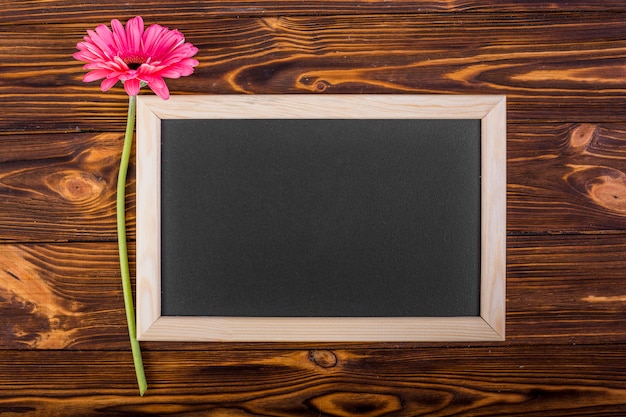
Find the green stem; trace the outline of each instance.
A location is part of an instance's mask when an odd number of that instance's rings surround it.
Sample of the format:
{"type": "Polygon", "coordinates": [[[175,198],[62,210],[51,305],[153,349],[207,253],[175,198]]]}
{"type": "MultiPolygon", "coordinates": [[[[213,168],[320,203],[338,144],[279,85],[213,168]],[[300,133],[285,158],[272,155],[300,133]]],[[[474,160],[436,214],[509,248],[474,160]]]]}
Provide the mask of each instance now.
{"type": "Polygon", "coordinates": [[[125,193],[127,172],[131,153],[135,122],[136,104],[136,96],[129,96],[129,102],[126,131],[120,165],[117,187],[117,226],[119,253],[121,274],[125,308],[129,334],[136,375],[140,393],[143,396],[147,389],[147,385],[139,343],[137,339],[134,309],[128,257],[125,218],[125,193]]]}

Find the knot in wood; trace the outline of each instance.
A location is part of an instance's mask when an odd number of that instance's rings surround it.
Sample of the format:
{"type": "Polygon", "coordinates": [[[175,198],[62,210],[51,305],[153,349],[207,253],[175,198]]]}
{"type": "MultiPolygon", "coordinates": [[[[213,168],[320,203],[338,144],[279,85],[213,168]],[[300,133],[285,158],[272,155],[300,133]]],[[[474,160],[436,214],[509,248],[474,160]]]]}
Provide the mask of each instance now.
{"type": "Polygon", "coordinates": [[[331,368],[336,366],[338,361],[337,357],[333,352],[326,350],[313,350],[309,352],[309,359],[314,363],[319,366],[323,368],[331,368]]]}
{"type": "Polygon", "coordinates": [[[602,166],[576,165],[568,165],[573,171],[564,177],[571,187],[581,194],[585,196],[596,204],[605,208],[622,214],[626,213],[626,173],[610,167],[602,166]]]}
{"type": "Polygon", "coordinates": [[[361,392],[340,392],[333,392],[316,397],[309,400],[308,405],[320,414],[330,415],[338,417],[353,417],[357,416],[366,417],[379,417],[389,415],[403,410],[403,401],[399,396],[379,393],[361,392]]]}
{"type": "Polygon", "coordinates": [[[328,83],[324,81],[320,80],[314,84],[315,91],[319,92],[323,92],[327,89],[328,85],[328,83]]]}
{"type": "Polygon", "coordinates": [[[64,199],[73,202],[85,202],[97,199],[103,193],[106,183],[91,173],[75,170],[65,170],[49,175],[46,179],[47,185],[64,199]]]}
{"type": "Polygon", "coordinates": [[[592,124],[581,124],[572,131],[570,137],[570,145],[574,148],[579,149],[583,149],[587,148],[592,141],[596,133],[597,126],[592,124]]]}

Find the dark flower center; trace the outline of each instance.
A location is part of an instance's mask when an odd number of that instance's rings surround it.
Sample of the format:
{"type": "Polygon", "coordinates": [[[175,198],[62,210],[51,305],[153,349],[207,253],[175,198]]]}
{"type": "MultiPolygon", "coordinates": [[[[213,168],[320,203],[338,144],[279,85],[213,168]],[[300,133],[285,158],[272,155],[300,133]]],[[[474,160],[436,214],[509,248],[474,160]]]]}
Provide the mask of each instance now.
{"type": "Polygon", "coordinates": [[[130,56],[128,57],[124,57],[123,59],[124,61],[131,70],[137,70],[142,64],[146,62],[146,61],[147,60],[142,57],[134,56],[130,56]]]}

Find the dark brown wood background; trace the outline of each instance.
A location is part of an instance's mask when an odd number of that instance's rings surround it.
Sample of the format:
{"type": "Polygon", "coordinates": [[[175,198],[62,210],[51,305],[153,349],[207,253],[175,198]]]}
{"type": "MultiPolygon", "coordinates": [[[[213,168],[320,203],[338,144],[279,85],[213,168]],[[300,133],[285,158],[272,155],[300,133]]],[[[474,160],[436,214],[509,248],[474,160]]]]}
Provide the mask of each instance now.
{"type": "MultiPolygon", "coordinates": [[[[278,0],[125,2],[1,0],[0,27],[0,415],[5,416],[404,416],[433,415],[626,416],[626,15],[624,1],[456,0],[416,1],[278,0]],[[128,99],[119,86],[103,94],[96,83],[83,84],[81,64],[70,57],[86,30],[116,18],[124,21],[139,13],[146,21],[180,29],[199,49],[200,65],[193,76],[167,82],[174,94],[292,93],[297,94],[356,93],[488,93],[508,95],[508,227],[507,340],[501,343],[455,344],[237,344],[143,343],[149,390],[145,397],[138,396],[127,335],[117,261],[114,193],[128,99]]],[[[134,239],[134,173],[132,169],[128,186],[129,238],[134,239]]]]}

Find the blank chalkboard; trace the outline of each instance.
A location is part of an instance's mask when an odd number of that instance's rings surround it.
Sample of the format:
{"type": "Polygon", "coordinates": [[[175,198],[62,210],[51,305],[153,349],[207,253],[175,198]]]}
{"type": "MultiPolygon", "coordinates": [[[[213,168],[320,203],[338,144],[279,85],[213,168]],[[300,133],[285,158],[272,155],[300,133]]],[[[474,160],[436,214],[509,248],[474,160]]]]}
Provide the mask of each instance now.
{"type": "Polygon", "coordinates": [[[141,340],[267,341],[294,340],[500,340],[504,339],[506,138],[505,99],[500,96],[186,96],[160,102],[150,97],[139,97],[137,141],[137,264],[138,334],[141,340]]]}
{"type": "Polygon", "coordinates": [[[271,316],[479,316],[480,301],[480,120],[439,120],[371,119],[353,120],[303,119],[281,120],[213,120],[162,120],[161,181],[162,315],[271,316]]]}

